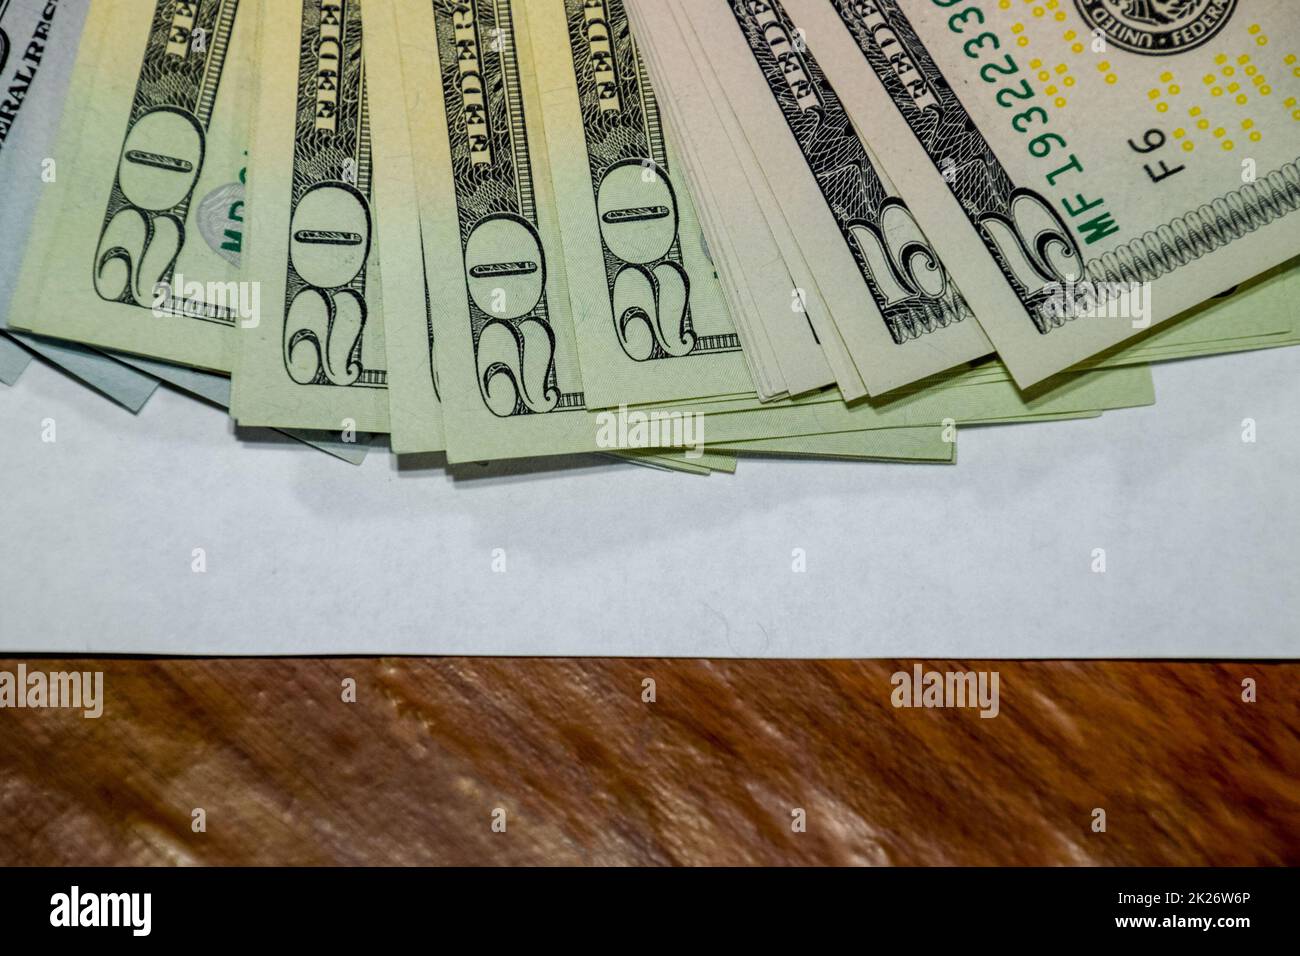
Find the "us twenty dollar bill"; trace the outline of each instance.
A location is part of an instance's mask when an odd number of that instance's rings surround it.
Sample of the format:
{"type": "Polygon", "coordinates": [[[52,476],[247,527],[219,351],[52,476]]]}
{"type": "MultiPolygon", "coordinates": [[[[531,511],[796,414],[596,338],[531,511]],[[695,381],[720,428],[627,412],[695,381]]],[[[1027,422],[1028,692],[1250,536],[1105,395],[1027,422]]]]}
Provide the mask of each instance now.
{"type": "Polygon", "coordinates": [[[250,178],[250,253],[243,278],[261,288],[262,316],[241,327],[230,411],[240,424],[338,431],[345,434],[389,431],[387,358],[383,330],[366,74],[363,57],[363,4],[358,0],[263,0],[258,96],[250,178]]]}
{"type": "Polygon", "coordinates": [[[596,425],[587,410],[565,279],[564,262],[526,30],[518,19],[525,4],[496,0],[389,0],[396,13],[409,108],[409,133],[420,211],[420,232],[429,269],[430,328],[423,313],[393,315],[389,331],[403,366],[395,369],[396,402],[424,401],[430,414],[434,411],[427,378],[428,355],[434,354],[448,459],[457,461],[567,453],[597,449],[596,425]]]}
{"type": "Polygon", "coordinates": [[[1294,3],[1287,0],[1060,0],[1059,4],[985,0],[784,0],[859,127],[870,131],[871,141],[1020,386],[1027,386],[1157,324],[1300,252],[1300,67],[1294,3]]]}
{"type": "Polygon", "coordinates": [[[754,391],[739,338],[703,241],[692,199],[666,138],[658,104],[631,32],[622,0],[532,0],[527,5],[528,28],[535,58],[542,113],[563,238],[563,254],[588,403],[594,407],[669,401],[754,391]]]}
{"type": "Polygon", "coordinates": [[[43,191],[10,314],[12,325],[43,334],[225,372],[231,368],[231,330],[257,306],[240,288],[234,257],[239,243],[218,226],[240,205],[257,23],[247,0],[211,0],[201,3],[172,0],[100,0],[89,9],[56,149],[45,166],[43,191]]]}

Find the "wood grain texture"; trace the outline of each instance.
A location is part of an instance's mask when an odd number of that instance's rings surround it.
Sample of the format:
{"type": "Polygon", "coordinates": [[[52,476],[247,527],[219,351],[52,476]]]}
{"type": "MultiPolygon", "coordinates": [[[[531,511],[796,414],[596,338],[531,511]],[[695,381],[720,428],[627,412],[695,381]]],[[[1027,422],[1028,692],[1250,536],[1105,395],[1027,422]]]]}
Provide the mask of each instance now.
{"type": "Polygon", "coordinates": [[[853,662],[449,659],[27,660],[30,669],[105,671],[106,710],[98,721],[57,710],[0,710],[0,864],[1300,864],[1300,664],[925,662],[926,668],[999,670],[1002,713],[982,720],[975,711],[894,709],[889,676],[914,662],[853,662]],[[1259,702],[1240,700],[1244,676],[1258,680],[1259,702]],[[807,811],[807,833],[791,832],[791,808],[807,811]],[[207,833],[190,831],[194,807],[207,810],[207,833]],[[1107,810],[1107,833],[1090,830],[1094,807],[1107,810]],[[357,681],[358,702],[342,702],[342,680],[357,681]],[[507,832],[491,832],[491,813],[507,810],[507,832]],[[640,699],[644,677],[656,680],[657,702],[640,699]]]}

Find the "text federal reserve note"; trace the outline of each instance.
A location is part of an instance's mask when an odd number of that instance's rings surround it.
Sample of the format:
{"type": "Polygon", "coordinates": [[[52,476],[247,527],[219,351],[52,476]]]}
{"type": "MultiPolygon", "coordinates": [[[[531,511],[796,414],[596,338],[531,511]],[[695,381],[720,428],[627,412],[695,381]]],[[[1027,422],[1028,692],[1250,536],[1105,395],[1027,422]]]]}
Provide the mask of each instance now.
{"type": "Polygon", "coordinates": [[[1072,0],[1036,5],[979,0],[787,0],[786,7],[817,44],[823,65],[942,256],[1019,385],[1031,385],[1272,267],[1300,250],[1300,81],[1294,3],[1276,0],[1072,0]]]}

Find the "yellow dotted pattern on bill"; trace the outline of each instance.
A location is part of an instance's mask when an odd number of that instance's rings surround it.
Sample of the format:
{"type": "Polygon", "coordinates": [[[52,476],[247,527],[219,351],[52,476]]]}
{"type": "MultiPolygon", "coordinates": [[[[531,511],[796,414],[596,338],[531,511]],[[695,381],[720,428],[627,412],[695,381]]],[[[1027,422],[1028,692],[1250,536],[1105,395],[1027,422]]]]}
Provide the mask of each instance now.
{"type": "MultiPolygon", "coordinates": [[[[1044,93],[1059,110],[1068,105],[1068,95],[1076,83],[1076,78],[1072,75],[1068,63],[1058,62],[1050,67],[1040,58],[1030,59],[1029,66],[1035,73],[1044,93]]],[[[1030,8],[1031,17],[1044,21],[1050,20],[1063,24],[1069,17],[1060,0],[1022,0],[1023,5],[1030,8]]],[[[1031,41],[1026,22],[1017,20],[1011,28],[1017,46],[1023,48],[1028,47],[1031,41]]],[[[1081,53],[1084,48],[1076,31],[1071,29],[1064,32],[1064,39],[1073,53],[1081,53]]],[[[999,0],[999,9],[1008,10],[1013,6],[1013,0],[999,0]]]]}
{"type": "MultiPolygon", "coordinates": [[[[1232,152],[1237,145],[1234,135],[1258,144],[1264,135],[1254,114],[1274,92],[1269,80],[1250,53],[1240,53],[1234,57],[1226,52],[1218,52],[1213,57],[1213,68],[1201,75],[1199,87],[1194,87],[1188,97],[1201,101],[1207,93],[1215,116],[1224,122],[1213,122],[1203,101],[1187,106],[1188,125],[1174,128],[1173,135],[1184,151],[1191,152],[1196,148],[1195,132],[1209,135],[1221,150],[1232,152]],[[1230,119],[1223,115],[1229,112],[1237,114],[1230,119]]],[[[1150,89],[1147,96],[1159,113],[1167,113],[1178,104],[1172,102],[1183,90],[1171,71],[1164,71],[1160,76],[1161,85],[1150,89]]],[[[1247,41],[1258,47],[1267,47],[1269,38],[1258,24],[1252,24],[1246,29],[1247,41]]],[[[1284,103],[1293,121],[1300,122],[1300,110],[1296,96],[1288,96],[1284,103]]],[[[1300,67],[1295,54],[1287,54],[1282,59],[1294,78],[1300,79],[1300,67]]]]}
{"type": "MultiPolygon", "coordinates": [[[[1181,108],[1176,100],[1180,95],[1195,100],[1208,91],[1216,117],[1224,106],[1251,111],[1252,100],[1270,97],[1273,92],[1270,82],[1248,52],[1233,57],[1223,51],[1214,55],[1214,69],[1203,76],[1199,92],[1194,83],[1187,93],[1172,71],[1165,69],[1158,75],[1159,83],[1148,90],[1147,96],[1157,113],[1168,114],[1181,108]]],[[[1219,124],[1212,122],[1202,101],[1187,107],[1188,124],[1174,128],[1173,135],[1186,153],[1196,150],[1195,132],[1204,133],[1224,151],[1232,152],[1241,138],[1260,143],[1264,135],[1254,115],[1238,116],[1219,124]]],[[[1053,22],[1067,26],[1059,35],[1064,50],[1077,57],[1089,49],[1089,36],[1072,27],[1066,5],[1057,0],[998,0],[999,9],[1009,10],[1018,5],[1027,8],[1030,17],[1015,20],[1010,29],[1018,48],[1031,46],[1031,29],[1038,23],[1053,22]]],[[[1028,63],[1043,91],[1057,109],[1065,108],[1078,81],[1064,57],[1034,57],[1028,63]]],[[[1249,24],[1242,41],[1260,48],[1268,47],[1269,37],[1258,23],[1249,24]]],[[[1110,59],[1104,57],[1096,65],[1099,77],[1108,85],[1118,85],[1119,77],[1110,59]]],[[[1300,123],[1300,97],[1288,96],[1284,102],[1292,120],[1300,123]]],[[[1282,58],[1294,78],[1300,79],[1300,63],[1294,53],[1282,58]]]]}

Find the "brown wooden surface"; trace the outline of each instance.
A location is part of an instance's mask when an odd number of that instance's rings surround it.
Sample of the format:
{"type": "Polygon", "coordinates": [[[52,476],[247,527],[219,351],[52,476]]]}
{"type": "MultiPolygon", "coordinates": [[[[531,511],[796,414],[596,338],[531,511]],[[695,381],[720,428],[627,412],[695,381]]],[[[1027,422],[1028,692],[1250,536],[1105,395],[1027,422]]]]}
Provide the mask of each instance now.
{"type": "Polygon", "coordinates": [[[0,710],[0,864],[1222,864],[1300,864],[1300,665],[1252,664],[926,662],[927,669],[987,668],[1001,672],[1001,715],[981,720],[974,711],[894,709],[889,676],[913,662],[825,662],[424,659],[226,660],[38,660],[32,669],[105,671],[107,705],[101,720],[55,710],[0,710]],[[1242,677],[1258,680],[1259,702],[1241,701],[1242,677]],[[791,832],[791,808],[807,810],[807,833],[791,832]],[[341,702],[341,681],[356,679],[358,703],[341,702]],[[207,833],[190,831],[194,807],[207,810],[207,833]],[[1107,833],[1090,829],[1094,807],[1107,810],[1107,833]],[[640,700],[644,676],[658,684],[655,704],[640,700]],[[507,810],[507,832],[491,832],[496,807],[507,810]]]}

